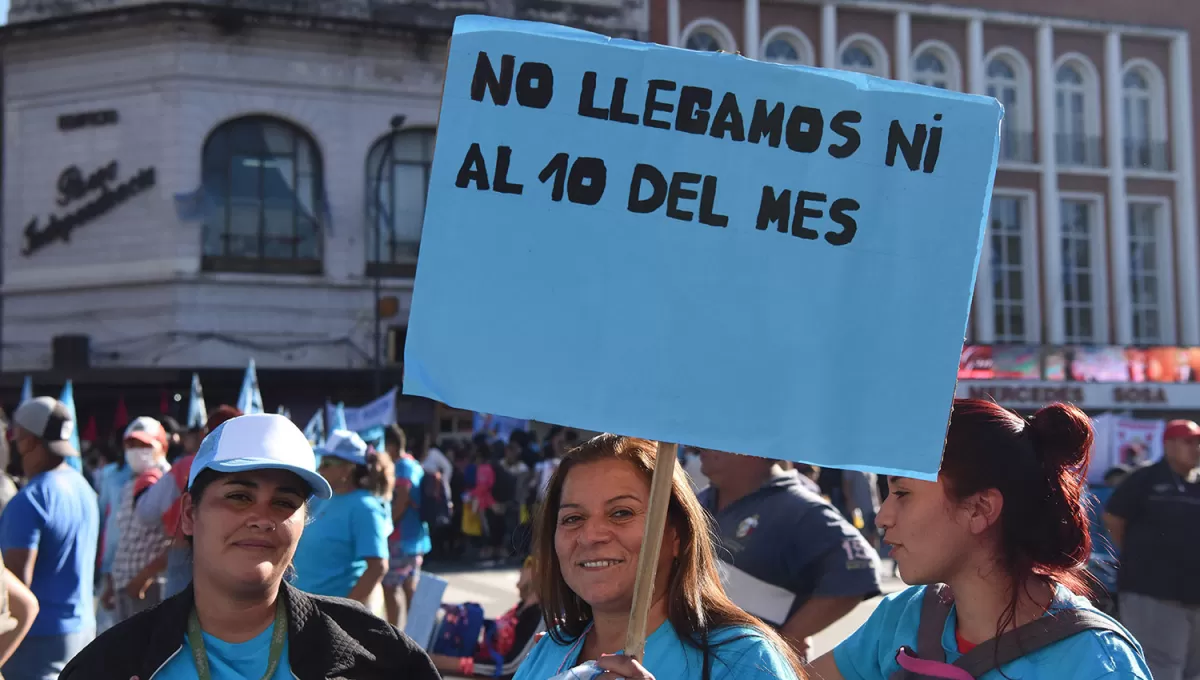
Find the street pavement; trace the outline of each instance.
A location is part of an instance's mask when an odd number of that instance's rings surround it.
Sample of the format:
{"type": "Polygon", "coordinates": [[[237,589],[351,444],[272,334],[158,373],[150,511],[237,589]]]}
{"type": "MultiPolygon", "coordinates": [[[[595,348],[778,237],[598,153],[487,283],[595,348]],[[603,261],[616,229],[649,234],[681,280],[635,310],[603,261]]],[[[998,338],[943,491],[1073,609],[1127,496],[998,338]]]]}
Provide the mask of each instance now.
{"type": "MultiPolygon", "coordinates": [[[[437,574],[447,580],[449,585],[443,597],[443,603],[477,602],[482,606],[487,617],[493,618],[502,614],[516,604],[517,599],[516,584],[519,570],[507,568],[440,572],[432,565],[427,571],[437,574]]],[[[844,618],[815,638],[811,658],[815,658],[829,651],[863,624],[874,610],[880,599],[878,597],[862,603],[844,618]]],[[[905,587],[899,579],[891,577],[891,562],[885,559],[883,571],[883,590],[885,594],[895,592],[905,587]]]]}

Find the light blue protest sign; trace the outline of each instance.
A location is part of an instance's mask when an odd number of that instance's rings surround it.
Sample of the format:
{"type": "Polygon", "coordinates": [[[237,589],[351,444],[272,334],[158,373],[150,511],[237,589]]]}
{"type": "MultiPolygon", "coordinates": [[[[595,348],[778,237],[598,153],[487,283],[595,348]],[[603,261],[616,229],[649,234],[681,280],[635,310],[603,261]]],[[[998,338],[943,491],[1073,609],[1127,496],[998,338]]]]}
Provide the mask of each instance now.
{"type": "Polygon", "coordinates": [[[405,355],[405,391],[467,409],[774,458],[933,479],[939,466],[996,165],[1001,107],[995,100],[842,72],[755,62],[732,54],[700,53],[608,38],[556,26],[465,16],[457,21],[451,44],[405,355]],[[518,308],[545,323],[530,323],[518,308]]]}

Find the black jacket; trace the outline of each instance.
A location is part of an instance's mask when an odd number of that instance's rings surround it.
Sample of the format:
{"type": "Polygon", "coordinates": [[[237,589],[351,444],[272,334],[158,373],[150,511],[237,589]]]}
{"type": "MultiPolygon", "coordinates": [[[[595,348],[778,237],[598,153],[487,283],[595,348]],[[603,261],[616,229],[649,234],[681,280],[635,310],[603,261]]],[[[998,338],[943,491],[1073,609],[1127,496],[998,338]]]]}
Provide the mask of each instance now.
{"type": "MultiPolygon", "coordinates": [[[[357,603],[348,600],[309,595],[285,584],[280,593],[285,599],[288,616],[288,658],[292,673],[301,680],[372,680],[376,679],[437,680],[439,676],[430,659],[416,643],[357,603]]],[[[193,604],[193,592],[190,588],[145,612],[138,614],[106,631],[71,660],[60,676],[60,680],[149,680],[176,652],[191,655],[184,644],[188,619],[193,604]]]]}

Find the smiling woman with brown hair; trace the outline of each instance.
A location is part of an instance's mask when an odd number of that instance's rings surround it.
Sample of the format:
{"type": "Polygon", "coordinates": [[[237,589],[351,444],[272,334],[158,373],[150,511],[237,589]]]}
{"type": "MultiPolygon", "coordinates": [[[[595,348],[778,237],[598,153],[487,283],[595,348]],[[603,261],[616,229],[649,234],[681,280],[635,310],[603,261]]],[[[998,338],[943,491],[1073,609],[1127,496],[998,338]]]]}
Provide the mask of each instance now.
{"type": "Polygon", "coordinates": [[[719,580],[707,519],[682,470],[676,468],[647,629],[648,637],[644,657],[636,661],[617,655],[624,645],[656,457],[655,442],[605,434],[592,439],[566,454],[550,482],[543,507],[535,525],[535,556],[539,565],[538,588],[549,632],[522,665],[515,680],[544,680],[586,661],[596,661],[605,672],[599,680],[616,678],[728,680],[747,678],[776,678],[787,680],[804,677],[795,654],[776,633],[734,605],[726,596],[719,580]]]}
{"type": "Polygon", "coordinates": [[[61,679],[106,678],[159,680],[310,679],[335,677],[355,680],[402,677],[417,680],[434,680],[438,676],[427,656],[409,639],[359,605],[346,600],[308,595],[283,582],[308,519],[308,501],[313,497],[329,499],[332,487],[315,471],[315,458],[304,434],[284,416],[260,414],[232,418],[206,437],[192,465],[182,509],[182,529],[193,547],[193,585],[155,608],[140,613],[106,632],[80,653],[64,670],[61,679]]]}

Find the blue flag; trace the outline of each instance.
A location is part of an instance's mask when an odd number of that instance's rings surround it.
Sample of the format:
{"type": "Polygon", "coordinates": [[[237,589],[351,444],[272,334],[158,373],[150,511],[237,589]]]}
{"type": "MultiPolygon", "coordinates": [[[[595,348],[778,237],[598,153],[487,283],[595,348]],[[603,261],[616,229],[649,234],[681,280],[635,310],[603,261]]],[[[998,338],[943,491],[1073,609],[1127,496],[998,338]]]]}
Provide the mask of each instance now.
{"type": "MultiPolygon", "coordinates": [[[[78,421],[73,392],[73,386],[72,381],[68,380],[65,385],[60,395],[59,400],[64,404],[70,415],[74,426],[73,425],[70,441],[71,445],[77,453],[81,453],[81,443],[79,437],[79,432],[78,421]]],[[[68,456],[66,460],[69,465],[78,471],[82,471],[82,466],[81,455],[68,456]]]]}
{"type": "Polygon", "coordinates": [[[291,419],[290,409],[283,405],[280,405],[277,409],[277,414],[282,415],[287,418],[291,419]]]}
{"type": "Polygon", "coordinates": [[[197,373],[193,373],[191,387],[191,392],[188,410],[188,415],[187,426],[190,428],[203,428],[207,422],[208,418],[206,406],[200,380],[197,373]]]}
{"type": "Polygon", "coordinates": [[[385,432],[383,426],[376,426],[363,430],[356,433],[369,445],[372,446],[375,450],[380,451],[384,450],[385,432]]]}
{"type": "Polygon", "coordinates": [[[341,429],[348,429],[345,413],[345,407],[344,402],[338,402],[335,406],[331,406],[332,410],[329,422],[330,431],[341,429]]]}
{"type": "Polygon", "coordinates": [[[25,376],[18,405],[23,404],[33,398],[32,380],[30,376],[25,376]]]}
{"type": "Polygon", "coordinates": [[[319,408],[310,419],[308,423],[304,428],[304,432],[310,444],[315,447],[324,445],[326,437],[325,421],[323,408],[319,408]]]}
{"type": "Polygon", "coordinates": [[[244,414],[261,414],[265,412],[256,374],[256,368],[254,359],[249,359],[236,407],[244,414]]]}

